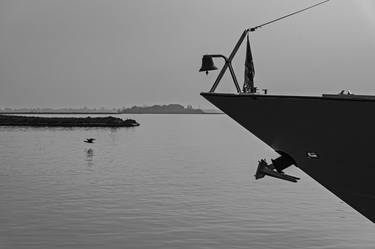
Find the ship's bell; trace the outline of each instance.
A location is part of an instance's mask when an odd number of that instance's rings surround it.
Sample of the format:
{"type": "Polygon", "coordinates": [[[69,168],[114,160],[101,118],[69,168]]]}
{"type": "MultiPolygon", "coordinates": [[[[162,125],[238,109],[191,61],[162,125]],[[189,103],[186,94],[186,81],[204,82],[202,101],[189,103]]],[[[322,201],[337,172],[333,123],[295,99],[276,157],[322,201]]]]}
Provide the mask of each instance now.
{"type": "Polygon", "coordinates": [[[199,71],[200,72],[201,72],[205,71],[207,75],[208,73],[208,71],[216,70],[218,69],[214,64],[212,57],[208,55],[204,55],[202,58],[202,65],[199,71]]]}

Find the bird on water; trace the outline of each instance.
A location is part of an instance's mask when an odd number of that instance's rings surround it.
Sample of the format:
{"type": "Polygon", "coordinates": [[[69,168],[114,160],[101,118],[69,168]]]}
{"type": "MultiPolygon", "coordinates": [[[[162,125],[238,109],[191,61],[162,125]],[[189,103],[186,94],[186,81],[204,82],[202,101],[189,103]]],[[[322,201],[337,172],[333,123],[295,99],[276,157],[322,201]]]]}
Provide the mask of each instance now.
{"type": "Polygon", "coordinates": [[[93,138],[87,138],[87,139],[83,141],[86,143],[95,143],[93,142],[97,139],[93,138]]]}

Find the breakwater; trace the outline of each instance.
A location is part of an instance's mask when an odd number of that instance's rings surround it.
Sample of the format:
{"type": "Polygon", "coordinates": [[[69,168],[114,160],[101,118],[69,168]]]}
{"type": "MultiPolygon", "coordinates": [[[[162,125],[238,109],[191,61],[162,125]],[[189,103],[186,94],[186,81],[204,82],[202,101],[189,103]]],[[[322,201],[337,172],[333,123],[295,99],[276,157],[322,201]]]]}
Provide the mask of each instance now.
{"type": "Polygon", "coordinates": [[[123,119],[110,116],[106,117],[49,117],[22,116],[14,115],[0,115],[0,126],[21,126],[44,127],[132,127],[139,126],[139,123],[132,119],[128,119],[124,120],[123,119]]]}

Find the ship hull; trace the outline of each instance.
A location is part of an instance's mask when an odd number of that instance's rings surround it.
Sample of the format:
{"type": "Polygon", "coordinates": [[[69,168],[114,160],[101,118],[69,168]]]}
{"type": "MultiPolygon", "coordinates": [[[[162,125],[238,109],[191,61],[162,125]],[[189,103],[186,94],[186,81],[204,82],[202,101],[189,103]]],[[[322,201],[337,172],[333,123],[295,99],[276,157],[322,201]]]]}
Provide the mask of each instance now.
{"type": "Polygon", "coordinates": [[[344,201],[373,222],[375,221],[375,98],[369,98],[360,99],[352,98],[285,96],[248,94],[236,94],[202,93],[201,95],[261,140],[280,153],[285,153],[294,159],[298,167],[344,201]]]}

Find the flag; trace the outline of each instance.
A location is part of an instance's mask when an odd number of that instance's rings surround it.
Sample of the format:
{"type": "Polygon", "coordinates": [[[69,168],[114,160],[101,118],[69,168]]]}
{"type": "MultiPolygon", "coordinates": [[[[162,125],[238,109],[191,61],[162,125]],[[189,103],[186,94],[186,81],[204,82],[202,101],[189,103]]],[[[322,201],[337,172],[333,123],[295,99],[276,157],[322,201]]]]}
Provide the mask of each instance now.
{"type": "Polygon", "coordinates": [[[245,93],[250,92],[254,92],[255,88],[254,87],[254,82],[255,70],[254,68],[252,55],[250,45],[249,39],[249,35],[247,35],[247,42],[246,51],[245,66],[244,79],[243,92],[245,93]]]}

